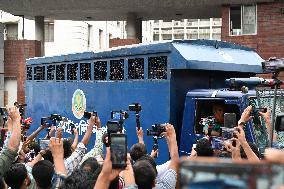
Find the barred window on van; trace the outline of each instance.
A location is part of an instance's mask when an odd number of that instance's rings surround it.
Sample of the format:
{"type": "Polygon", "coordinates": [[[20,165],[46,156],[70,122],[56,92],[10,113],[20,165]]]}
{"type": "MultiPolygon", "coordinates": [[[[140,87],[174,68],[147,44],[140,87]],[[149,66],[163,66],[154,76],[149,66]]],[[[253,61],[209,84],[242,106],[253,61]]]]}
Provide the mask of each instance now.
{"type": "Polygon", "coordinates": [[[107,78],[107,61],[98,61],[94,63],[94,79],[97,80],[106,80],[107,78]]]}
{"type": "Polygon", "coordinates": [[[47,80],[54,80],[55,76],[55,65],[48,65],[47,68],[47,80]]]}
{"type": "Polygon", "coordinates": [[[79,63],[75,63],[73,64],[68,64],[67,67],[67,80],[71,81],[73,80],[77,80],[78,64],[79,63]]]}
{"type": "Polygon", "coordinates": [[[124,60],[122,59],[118,59],[120,60],[110,60],[110,80],[123,80],[124,78],[124,60]]]}
{"type": "Polygon", "coordinates": [[[32,80],[32,67],[28,66],[27,69],[27,73],[26,71],[27,75],[27,77],[26,75],[27,79],[28,80],[32,80]]]}
{"type": "Polygon", "coordinates": [[[148,60],[148,78],[151,79],[167,79],[167,56],[160,56],[158,57],[149,57],[148,60]]]}
{"type": "Polygon", "coordinates": [[[81,63],[80,66],[80,80],[91,80],[91,64],[89,63],[81,63]]]}
{"type": "Polygon", "coordinates": [[[134,59],[128,59],[128,79],[144,79],[144,58],[136,58],[134,59]]]}
{"type": "Polygon", "coordinates": [[[35,67],[34,68],[34,80],[45,80],[45,66],[37,66],[35,67]]]}
{"type": "Polygon", "coordinates": [[[65,69],[66,65],[64,64],[59,64],[61,65],[56,65],[56,80],[65,80],[65,69]]]}

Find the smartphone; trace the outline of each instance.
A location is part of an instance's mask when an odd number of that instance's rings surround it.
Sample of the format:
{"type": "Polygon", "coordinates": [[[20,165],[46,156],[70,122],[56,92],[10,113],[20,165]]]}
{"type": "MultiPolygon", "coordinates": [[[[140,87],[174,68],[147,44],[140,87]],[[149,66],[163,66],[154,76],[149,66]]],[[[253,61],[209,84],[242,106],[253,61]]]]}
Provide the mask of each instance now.
{"type": "Polygon", "coordinates": [[[40,149],[43,150],[47,149],[49,145],[50,140],[48,139],[39,139],[39,141],[40,149]]]}
{"type": "Polygon", "coordinates": [[[224,127],[229,128],[233,128],[237,126],[236,121],[236,114],[234,113],[225,113],[224,116],[224,127]]]}
{"type": "Polygon", "coordinates": [[[118,169],[125,168],[127,164],[126,165],[127,159],[127,138],[125,134],[121,134],[113,133],[110,136],[110,144],[111,156],[112,166],[114,169],[118,169]]]}

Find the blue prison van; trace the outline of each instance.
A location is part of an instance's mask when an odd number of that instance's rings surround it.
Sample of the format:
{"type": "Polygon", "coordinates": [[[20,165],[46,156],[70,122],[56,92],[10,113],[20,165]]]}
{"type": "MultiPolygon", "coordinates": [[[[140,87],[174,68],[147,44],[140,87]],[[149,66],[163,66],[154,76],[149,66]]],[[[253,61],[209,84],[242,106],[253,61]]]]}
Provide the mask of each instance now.
{"type": "MultiPolygon", "coordinates": [[[[137,102],[143,107],[140,113],[141,125],[144,131],[144,139],[149,153],[152,149],[153,141],[152,137],[146,136],[146,129],[151,129],[152,124],[169,122],[175,126],[177,135],[178,145],[183,147],[183,151],[190,151],[190,145],[186,145],[189,135],[185,135],[186,129],[181,128],[189,110],[185,110],[185,100],[189,90],[198,89],[216,89],[225,87],[224,79],[235,77],[249,77],[262,72],[261,64],[263,60],[254,50],[234,44],[219,41],[203,40],[186,40],[182,41],[172,41],[148,44],[140,44],[114,48],[100,52],[87,52],[49,57],[43,57],[28,59],[26,67],[27,74],[26,89],[27,116],[32,117],[34,121],[29,132],[34,131],[40,124],[40,119],[51,114],[60,114],[68,120],[63,123],[64,137],[71,137],[70,123],[74,123],[79,132],[80,140],[85,133],[87,126],[87,120],[83,118],[83,111],[97,111],[104,127],[110,119],[110,112],[114,110],[127,110],[130,103],[137,102]]],[[[128,147],[138,142],[135,129],[135,112],[129,112],[129,118],[124,121],[124,129],[127,135],[128,147]]],[[[167,146],[165,139],[159,139],[159,155],[156,163],[161,163],[167,161],[169,157],[167,146]]],[[[93,147],[95,139],[94,133],[87,150],[93,147]]],[[[47,133],[41,133],[41,138],[47,133]]],[[[92,132],[96,132],[95,126],[92,132]]]]}

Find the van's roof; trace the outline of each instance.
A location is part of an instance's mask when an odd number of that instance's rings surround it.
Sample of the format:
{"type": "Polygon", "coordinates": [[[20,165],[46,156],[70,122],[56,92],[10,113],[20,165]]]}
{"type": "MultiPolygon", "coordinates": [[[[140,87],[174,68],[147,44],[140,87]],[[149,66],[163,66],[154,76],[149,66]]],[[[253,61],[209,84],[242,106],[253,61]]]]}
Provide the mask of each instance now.
{"type": "Polygon", "coordinates": [[[138,44],[113,48],[102,51],[92,52],[84,52],[80,53],[48,57],[44,57],[32,58],[27,60],[28,65],[71,62],[86,61],[95,61],[113,59],[118,59],[151,56],[161,56],[168,55],[168,67],[171,69],[185,69],[208,70],[233,71],[239,72],[262,73],[262,68],[261,64],[264,60],[252,49],[235,44],[220,41],[206,40],[173,40],[175,41],[170,41],[146,44],[138,44]]]}

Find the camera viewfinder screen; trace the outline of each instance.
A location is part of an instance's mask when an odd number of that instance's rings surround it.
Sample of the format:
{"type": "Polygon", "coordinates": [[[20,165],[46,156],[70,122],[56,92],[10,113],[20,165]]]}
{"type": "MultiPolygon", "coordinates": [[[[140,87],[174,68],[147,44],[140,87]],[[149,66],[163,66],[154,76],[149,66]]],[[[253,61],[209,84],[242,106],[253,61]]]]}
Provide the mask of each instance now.
{"type": "Polygon", "coordinates": [[[115,136],[111,137],[111,142],[110,146],[111,150],[111,159],[113,164],[115,165],[119,165],[123,166],[126,165],[127,153],[126,141],[126,137],[125,136],[121,136],[117,137],[118,136],[115,136]]]}
{"type": "Polygon", "coordinates": [[[121,113],[119,112],[113,112],[112,115],[113,119],[117,119],[117,120],[121,119],[121,113]]]}

